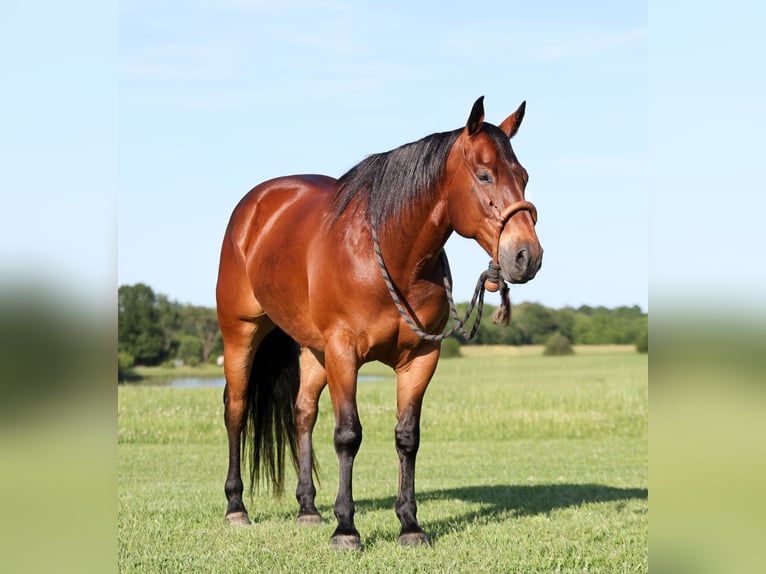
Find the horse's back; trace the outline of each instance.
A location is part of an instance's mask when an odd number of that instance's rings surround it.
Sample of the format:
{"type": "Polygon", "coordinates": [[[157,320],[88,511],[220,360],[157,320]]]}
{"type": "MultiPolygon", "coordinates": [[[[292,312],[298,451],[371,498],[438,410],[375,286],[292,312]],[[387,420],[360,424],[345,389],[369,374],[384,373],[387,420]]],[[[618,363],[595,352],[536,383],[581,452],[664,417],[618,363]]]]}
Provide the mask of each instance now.
{"type": "Polygon", "coordinates": [[[254,187],[242,198],[233,211],[226,234],[237,233],[237,238],[241,240],[241,232],[255,228],[262,228],[270,218],[280,215],[286,210],[295,208],[302,209],[302,205],[315,205],[329,202],[335,189],[336,180],[328,176],[314,175],[297,175],[277,178],[266,181],[254,187]]]}
{"type": "Polygon", "coordinates": [[[288,226],[296,233],[302,227],[312,224],[325,209],[323,209],[331,200],[336,180],[326,176],[312,175],[282,177],[266,181],[253,188],[242,198],[233,211],[224,237],[224,249],[232,247],[245,257],[258,247],[259,242],[287,240],[293,233],[280,233],[283,227],[288,226]]]}

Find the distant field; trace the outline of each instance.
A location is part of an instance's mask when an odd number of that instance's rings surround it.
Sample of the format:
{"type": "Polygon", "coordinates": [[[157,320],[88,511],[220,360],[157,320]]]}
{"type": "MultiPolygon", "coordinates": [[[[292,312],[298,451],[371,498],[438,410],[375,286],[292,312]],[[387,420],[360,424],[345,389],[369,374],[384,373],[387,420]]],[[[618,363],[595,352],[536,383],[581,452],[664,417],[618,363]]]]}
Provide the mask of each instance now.
{"type": "Polygon", "coordinates": [[[389,369],[379,364],[365,365],[363,372],[383,379],[359,384],[359,409],[365,435],[355,468],[354,492],[364,551],[360,554],[333,553],[328,544],[334,525],[332,507],[337,487],[337,464],[332,445],[332,414],[327,393],[323,393],[315,439],[323,480],[316,501],[327,523],[313,528],[300,528],[293,522],[298,508],[290,491],[279,501],[262,492],[248,502],[254,525],[236,529],[224,524],[226,455],[221,389],[126,386],[119,387],[118,425],[119,565],[120,572],[560,572],[646,572],[648,523],[647,356],[632,352],[632,347],[560,357],[543,357],[540,351],[514,355],[498,348],[464,347],[466,357],[442,360],[425,399],[417,480],[419,519],[432,540],[432,548],[402,549],[396,543],[399,525],[394,512],[398,462],[392,438],[395,421],[395,381],[389,369]]]}
{"type": "MultiPolygon", "coordinates": [[[[520,346],[498,345],[465,345],[461,347],[461,354],[466,357],[518,356],[535,355],[539,355],[543,353],[544,345],[528,345],[520,346]]],[[[635,345],[573,345],[574,353],[585,354],[626,353],[635,353],[635,345]]]]}
{"type": "MultiPolygon", "coordinates": [[[[175,367],[151,366],[139,366],[134,369],[135,375],[142,379],[167,380],[174,378],[191,377],[223,377],[223,367],[210,364],[202,364],[194,367],[187,366],[175,367]]],[[[466,357],[483,357],[541,355],[543,351],[543,345],[510,346],[506,345],[463,345],[461,349],[461,354],[466,357]]],[[[577,354],[623,353],[635,353],[635,345],[576,345],[572,346],[577,354]]]]}

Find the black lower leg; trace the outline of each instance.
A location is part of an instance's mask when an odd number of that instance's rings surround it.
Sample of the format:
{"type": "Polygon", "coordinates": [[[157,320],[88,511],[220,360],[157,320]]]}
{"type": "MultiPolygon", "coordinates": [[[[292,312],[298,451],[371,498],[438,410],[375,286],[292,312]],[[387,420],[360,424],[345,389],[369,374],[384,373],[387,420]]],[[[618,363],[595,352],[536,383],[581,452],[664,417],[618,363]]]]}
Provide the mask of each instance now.
{"type": "Polygon", "coordinates": [[[399,491],[396,506],[396,513],[401,523],[401,535],[414,534],[424,533],[417,522],[417,506],[415,496],[415,484],[414,486],[416,456],[418,451],[420,438],[418,417],[408,414],[400,417],[395,432],[395,442],[400,461],[399,491]]]}
{"type": "Polygon", "coordinates": [[[299,475],[298,484],[296,490],[296,496],[299,506],[299,511],[298,515],[299,521],[303,518],[303,522],[319,521],[320,516],[315,504],[316,489],[313,482],[312,469],[313,455],[311,438],[308,433],[299,439],[299,475]],[[308,517],[316,517],[315,521],[308,517]]]}
{"type": "Polygon", "coordinates": [[[239,433],[235,437],[229,436],[229,465],[226,483],[225,484],[225,492],[227,499],[227,504],[226,517],[239,513],[246,513],[246,509],[242,497],[244,488],[241,477],[240,464],[240,444],[239,433]]]}
{"type": "Polygon", "coordinates": [[[339,524],[334,532],[333,538],[340,536],[351,536],[359,538],[359,534],[354,525],[354,503],[352,493],[352,475],[354,459],[359,449],[362,438],[362,428],[357,414],[355,413],[346,420],[339,422],[336,426],[334,438],[334,444],[339,461],[340,475],[338,493],[334,507],[334,512],[339,524]]]}
{"type": "Polygon", "coordinates": [[[231,405],[228,385],[224,388],[223,399],[225,410],[224,416],[227,432],[229,450],[227,478],[225,484],[225,493],[227,500],[226,518],[232,517],[234,521],[247,522],[246,510],[242,497],[244,488],[241,476],[240,458],[241,434],[243,423],[241,413],[245,411],[243,405],[231,405]]]}

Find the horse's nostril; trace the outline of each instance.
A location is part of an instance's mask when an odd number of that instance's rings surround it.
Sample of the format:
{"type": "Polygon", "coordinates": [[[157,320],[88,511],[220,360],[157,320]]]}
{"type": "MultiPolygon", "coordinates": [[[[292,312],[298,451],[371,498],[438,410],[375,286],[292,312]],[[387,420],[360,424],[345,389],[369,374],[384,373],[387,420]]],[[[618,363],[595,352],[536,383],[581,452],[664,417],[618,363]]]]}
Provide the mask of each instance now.
{"type": "Polygon", "coordinates": [[[528,265],[529,261],[529,255],[527,249],[522,249],[517,252],[515,259],[515,263],[518,269],[526,269],[528,265]]]}

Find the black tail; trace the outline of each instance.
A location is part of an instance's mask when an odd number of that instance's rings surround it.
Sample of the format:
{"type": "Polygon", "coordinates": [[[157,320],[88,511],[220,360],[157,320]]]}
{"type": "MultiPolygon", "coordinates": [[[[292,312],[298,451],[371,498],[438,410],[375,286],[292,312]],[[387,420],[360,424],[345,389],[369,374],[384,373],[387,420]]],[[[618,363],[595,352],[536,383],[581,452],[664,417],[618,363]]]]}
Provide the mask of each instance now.
{"type": "Polygon", "coordinates": [[[298,468],[297,436],[294,421],[294,407],[300,383],[299,362],[300,349],[296,342],[279,328],[274,328],[259,345],[253,361],[248,388],[248,418],[241,438],[243,458],[250,453],[250,494],[260,482],[268,481],[276,495],[282,495],[284,487],[285,446],[289,447],[293,465],[298,468]],[[247,446],[248,440],[252,443],[249,450],[247,446]]]}

